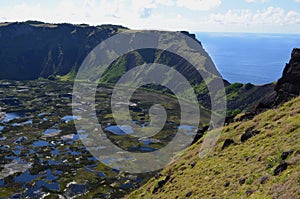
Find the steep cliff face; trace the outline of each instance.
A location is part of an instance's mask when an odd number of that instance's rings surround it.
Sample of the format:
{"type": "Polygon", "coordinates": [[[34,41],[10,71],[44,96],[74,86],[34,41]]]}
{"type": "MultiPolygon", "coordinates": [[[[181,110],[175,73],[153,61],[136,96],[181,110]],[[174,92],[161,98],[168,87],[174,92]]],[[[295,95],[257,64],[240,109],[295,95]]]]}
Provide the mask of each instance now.
{"type": "MultiPolygon", "coordinates": [[[[84,24],[77,25],[69,24],[51,24],[35,21],[26,21],[28,22],[4,23],[0,24],[0,79],[25,80],[29,80],[36,79],[40,77],[45,78],[53,78],[76,72],[84,59],[92,49],[102,41],[126,29],[125,27],[114,25],[91,26],[84,24]]],[[[180,65],[185,74],[189,75],[189,79],[196,79],[192,76],[196,73],[189,69],[185,72],[187,64],[182,62],[178,57],[171,56],[164,53],[153,50],[142,50],[135,53],[130,53],[123,57],[123,62],[120,67],[126,67],[127,70],[145,62],[161,62],[171,66],[180,65]]],[[[216,73],[216,69],[213,64],[206,68],[209,72],[216,73]]],[[[183,31],[181,33],[185,34],[197,41],[194,34],[183,31]]],[[[106,79],[105,82],[113,82],[117,79],[106,79]]],[[[115,65],[120,65],[120,62],[116,62],[115,65]]],[[[205,56],[209,57],[206,53],[205,56]]]]}
{"type": "MultiPolygon", "coordinates": [[[[20,23],[8,23],[0,24],[0,79],[19,80],[31,80],[40,78],[73,80],[81,64],[91,50],[104,40],[118,33],[128,29],[121,26],[109,25],[96,26],[64,24],[50,24],[34,21],[29,21],[20,23]]],[[[194,67],[187,61],[178,55],[165,51],[157,49],[141,49],[126,54],[120,57],[112,64],[108,68],[104,73],[101,79],[102,83],[116,83],[121,76],[134,67],[147,63],[157,63],[166,65],[174,68],[180,72],[195,87],[202,87],[197,94],[203,106],[210,107],[210,102],[206,85],[202,78],[194,67]]],[[[213,80],[218,72],[211,59],[202,47],[199,52],[192,47],[187,42],[182,40],[180,45],[185,45],[192,49],[190,52],[194,57],[201,55],[201,59],[200,70],[213,80]]],[[[196,39],[195,35],[182,30],[182,33],[190,37],[196,41],[201,45],[196,39]]],[[[179,42],[175,39],[170,41],[170,45],[175,44],[171,42],[179,42]]],[[[161,91],[165,88],[157,88],[161,91]]]]}
{"type": "Polygon", "coordinates": [[[286,102],[295,97],[300,95],[300,48],[296,48],[292,50],[290,62],[286,64],[286,65],[283,71],[282,77],[279,79],[275,86],[274,91],[259,103],[256,109],[259,113],[260,112],[266,109],[273,108],[277,107],[285,102],[286,102]]]}
{"type": "Polygon", "coordinates": [[[279,94],[283,93],[281,94],[288,96],[296,96],[300,95],[300,50],[299,48],[295,48],[292,52],[290,61],[289,62],[284,69],[282,77],[279,79],[275,89],[278,93],[279,94]]]}
{"type": "Polygon", "coordinates": [[[89,52],[101,41],[115,34],[125,28],[120,26],[107,25],[99,26],[89,26],[84,24],[80,25],[64,24],[49,24],[33,21],[28,21],[21,23],[2,23],[0,26],[0,79],[6,79],[23,80],[36,79],[40,77],[47,78],[59,75],[65,75],[78,67],[89,52]]]}

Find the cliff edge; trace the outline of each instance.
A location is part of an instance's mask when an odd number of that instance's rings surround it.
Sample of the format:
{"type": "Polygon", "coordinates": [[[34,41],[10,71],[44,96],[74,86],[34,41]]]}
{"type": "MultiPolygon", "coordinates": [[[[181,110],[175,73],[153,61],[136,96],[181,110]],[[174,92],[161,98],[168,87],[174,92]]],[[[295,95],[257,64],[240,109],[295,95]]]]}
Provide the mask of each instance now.
{"type": "Polygon", "coordinates": [[[290,63],[287,63],[283,71],[282,77],[278,80],[276,84],[273,92],[260,102],[256,108],[257,112],[261,112],[267,109],[274,108],[275,108],[290,100],[295,97],[299,96],[300,94],[300,48],[294,48],[291,54],[291,58],[289,62],[290,63]]]}

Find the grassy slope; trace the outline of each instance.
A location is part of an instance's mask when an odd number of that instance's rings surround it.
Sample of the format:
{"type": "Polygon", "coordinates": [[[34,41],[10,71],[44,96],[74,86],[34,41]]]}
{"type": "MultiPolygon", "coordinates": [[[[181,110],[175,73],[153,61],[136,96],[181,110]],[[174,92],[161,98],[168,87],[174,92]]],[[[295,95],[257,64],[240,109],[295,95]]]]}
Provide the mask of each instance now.
{"type": "Polygon", "coordinates": [[[202,140],[192,146],[179,156],[179,158],[164,169],[159,177],[153,178],[144,186],[131,194],[128,198],[185,198],[188,196],[191,198],[291,198],[300,198],[300,96],[275,110],[270,110],[257,116],[252,120],[244,122],[234,123],[224,127],[222,135],[214,151],[203,159],[199,159],[198,155],[202,140]],[[285,160],[288,164],[287,169],[278,175],[274,176],[274,169],[283,161],[281,157],[282,152],[291,150],[295,151],[285,160]],[[239,140],[247,128],[253,128],[261,132],[243,143],[239,140]],[[225,149],[221,149],[224,142],[228,138],[233,139],[236,144],[232,145],[225,149]],[[266,180],[263,184],[261,181],[263,176],[266,180]],[[241,179],[245,180],[244,184],[240,184],[241,179]],[[166,184],[162,183],[166,179],[166,184]]]}

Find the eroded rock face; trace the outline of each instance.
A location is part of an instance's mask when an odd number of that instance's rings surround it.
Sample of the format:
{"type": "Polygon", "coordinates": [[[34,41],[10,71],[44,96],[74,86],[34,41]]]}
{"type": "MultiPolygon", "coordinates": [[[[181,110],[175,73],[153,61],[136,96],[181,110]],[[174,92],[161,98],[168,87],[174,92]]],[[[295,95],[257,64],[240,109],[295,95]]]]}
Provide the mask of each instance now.
{"type": "Polygon", "coordinates": [[[256,112],[261,112],[267,109],[274,108],[275,108],[288,101],[295,97],[300,95],[300,50],[299,48],[295,48],[292,52],[290,61],[286,65],[283,72],[282,76],[275,85],[274,92],[270,94],[270,95],[260,102],[256,108],[256,112]]]}
{"type": "Polygon", "coordinates": [[[300,50],[299,48],[295,48],[292,52],[290,61],[289,62],[284,69],[282,77],[279,79],[277,84],[275,88],[275,91],[285,93],[289,95],[296,95],[296,96],[300,95],[300,50]]]}
{"type": "Polygon", "coordinates": [[[270,104],[271,108],[280,106],[282,104],[290,100],[295,97],[300,95],[300,50],[299,48],[295,48],[292,52],[290,61],[286,65],[284,69],[282,77],[279,79],[276,85],[274,90],[276,93],[276,95],[274,95],[270,98],[271,100],[273,96],[273,103],[270,104]]]}

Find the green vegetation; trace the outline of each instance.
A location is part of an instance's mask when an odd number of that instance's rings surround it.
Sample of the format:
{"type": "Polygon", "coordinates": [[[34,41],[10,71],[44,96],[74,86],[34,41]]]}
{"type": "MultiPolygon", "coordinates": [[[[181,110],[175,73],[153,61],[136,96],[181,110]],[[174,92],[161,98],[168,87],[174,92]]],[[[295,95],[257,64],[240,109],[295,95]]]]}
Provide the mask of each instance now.
{"type": "Polygon", "coordinates": [[[61,81],[71,81],[75,79],[76,77],[76,71],[75,67],[73,67],[70,72],[65,75],[61,76],[62,75],[57,75],[56,78],[57,79],[61,81]]]}
{"type": "Polygon", "coordinates": [[[244,85],[239,83],[235,83],[233,84],[232,84],[226,88],[227,98],[227,100],[233,100],[235,98],[239,96],[239,94],[240,88],[244,85]]]}
{"type": "Polygon", "coordinates": [[[241,110],[240,109],[236,109],[234,110],[228,110],[227,113],[227,117],[234,116],[235,116],[241,113],[241,110]]]}
{"type": "Polygon", "coordinates": [[[184,198],[188,197],[193,198],[245,198],[250,195],[253,198],[300,198],[300,192],[299,186],[300,178],[300,104],[300,96],[277,109],[268,111],[255,117],[251,120],[244,122],[233,123],[223,128],[223,132],[214,151],[202,159],[197,155],[200,149],[203,139],[201,139],[183,153],[173,162],[165,168],[157,178],[152,178],[148,183],[138,190],[130,194],[127,198],[184,198]],[[241,136],[250,131],[259,133],[241,143],[241,136]],[[226,139],[232,139],[235,143],[222,150],[222,148],[226,139]],[[284,168],[283,163],[286,163],[287,168],[284,168]],[[278,168],[283,168],[279,173],[278,168]]]}
{"type": "Polygon", "coordinates": [[[125,74],[126,70],[126,64],[127,62],[125,58],[119,60],[118,61],[115,65],[115,67],[112,67],[107,70],[101,78],[99,83],[106,84],[110,83],[114,83],[117,82],[120,77],[124,74],[125,74]]]}

